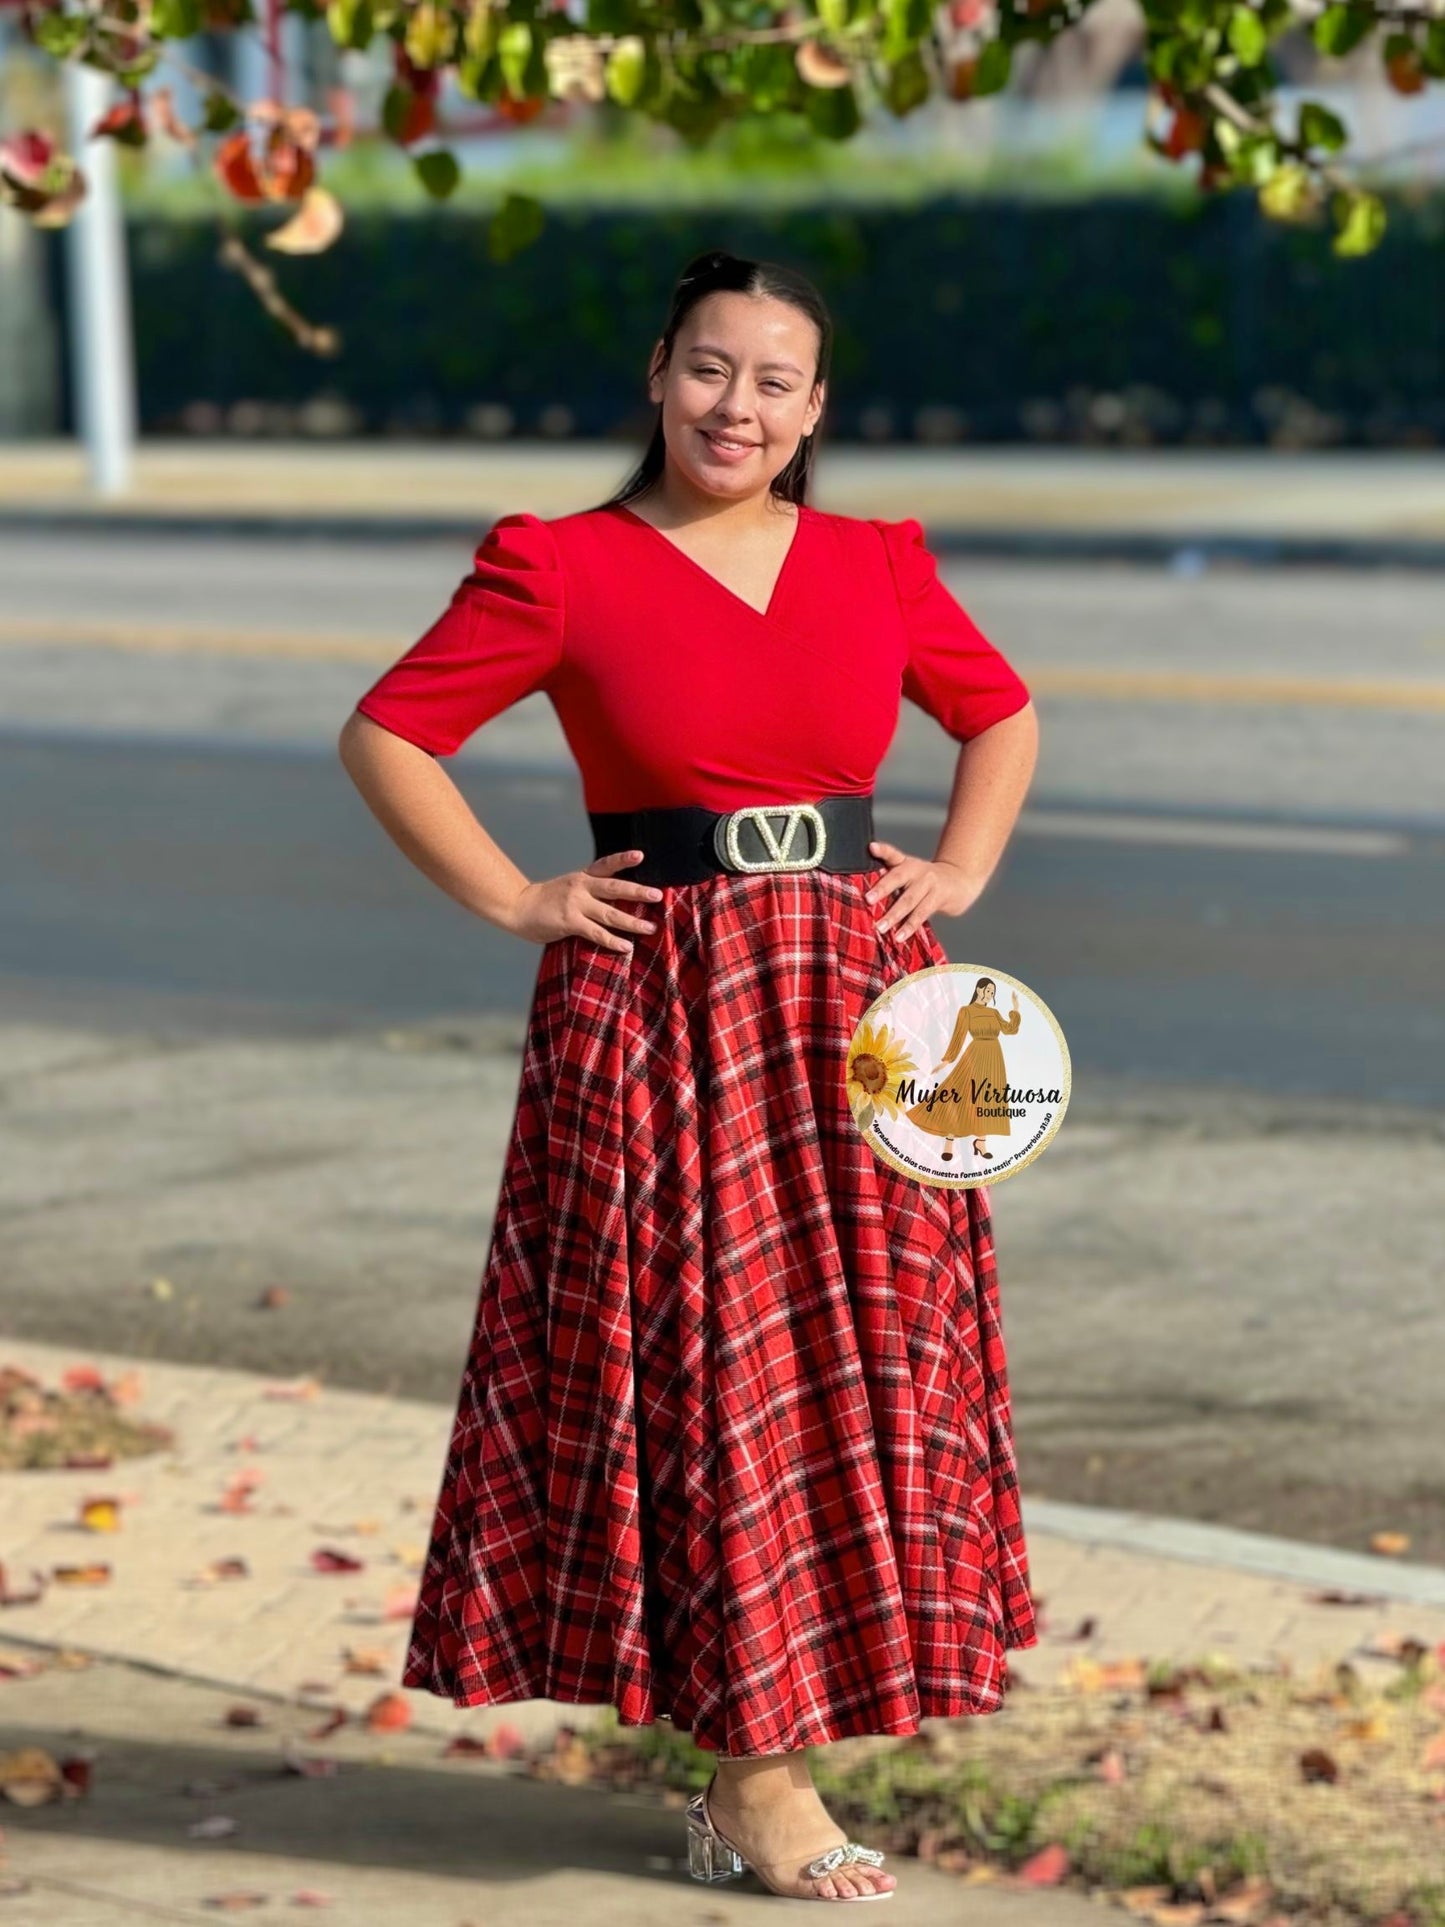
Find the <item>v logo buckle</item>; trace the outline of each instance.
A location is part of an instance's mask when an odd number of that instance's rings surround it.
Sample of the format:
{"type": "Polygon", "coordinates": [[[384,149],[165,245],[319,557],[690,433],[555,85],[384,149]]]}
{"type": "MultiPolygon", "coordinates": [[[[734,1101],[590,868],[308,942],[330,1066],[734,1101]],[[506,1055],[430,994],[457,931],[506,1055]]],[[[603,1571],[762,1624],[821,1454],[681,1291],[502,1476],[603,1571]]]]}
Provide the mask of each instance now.
{"type": "Polygon", "coordinates": [[[790,804],[779,806],[746,806],[719,817],[714,833],[714,847],[719,859],[728,868],[742,872],[795,871],[815,868],[820,864],[826,848],[826,827],[817,806],[810,804],[790,804]],[[744,858],[740,845],[740,833],[743,822],[752,822],[770,855],[762,860],[744,858]],[[793,860],[790,855],[799,824],[806,818],[815,829],[814,847],[808,856],[793,860]],[[771,817],[784,818],[785,826],[781,840],[773,828],[771,817]]]}

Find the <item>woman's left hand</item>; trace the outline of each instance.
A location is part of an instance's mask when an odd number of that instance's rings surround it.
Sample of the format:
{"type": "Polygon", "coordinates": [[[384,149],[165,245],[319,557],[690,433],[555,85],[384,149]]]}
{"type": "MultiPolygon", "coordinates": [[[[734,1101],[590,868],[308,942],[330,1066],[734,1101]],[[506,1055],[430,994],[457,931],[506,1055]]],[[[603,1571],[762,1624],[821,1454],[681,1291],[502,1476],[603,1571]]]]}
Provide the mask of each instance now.
{"type": "Polygon", "coordinates": [[[889,867],[864,898],[869,903],[898,894],[877,922],[880,931],[897,922],[899,939],[907,939],[933,914],[961,915],[979,897],[987,879],[971,877],[956,865],[944,860],[928,860],[908,854],[888,843],[875,839],[869,846],[889,867]]]}

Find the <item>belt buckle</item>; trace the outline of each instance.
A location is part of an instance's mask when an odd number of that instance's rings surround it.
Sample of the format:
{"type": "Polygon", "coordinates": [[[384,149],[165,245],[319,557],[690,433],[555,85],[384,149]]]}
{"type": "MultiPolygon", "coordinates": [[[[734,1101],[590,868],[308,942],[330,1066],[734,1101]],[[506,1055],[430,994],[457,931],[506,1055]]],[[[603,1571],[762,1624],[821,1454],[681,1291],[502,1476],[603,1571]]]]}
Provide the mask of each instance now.
{"type": "Polygon", "coordinates": [[[745,873],[806,871],[820,866],[826,847],[826,826],[819,809],[811,803],[743,806],[718,817],[713,834],[713,850],[728,870],[745,873]],[[741,854],[740,835],[744,822],[754,823],[759,837],[771,855],[763,859],[748,859],[741,854]],[[813,847],[806,856],[791,860],[789,855],[799,825],[805,820],[814,828],[813,847]],[[787,819],[781,839],[775,834],[768,818],[781,816],[787,819]]]}

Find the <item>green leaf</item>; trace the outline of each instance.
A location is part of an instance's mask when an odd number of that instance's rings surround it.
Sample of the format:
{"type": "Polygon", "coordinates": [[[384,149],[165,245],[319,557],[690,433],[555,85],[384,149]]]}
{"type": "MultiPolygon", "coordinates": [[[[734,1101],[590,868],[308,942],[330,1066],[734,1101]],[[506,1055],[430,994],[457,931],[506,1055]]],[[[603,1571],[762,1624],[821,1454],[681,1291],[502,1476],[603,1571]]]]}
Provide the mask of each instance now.
{"type": "Polygon", "coordinates": [[[1378,246],[1386,228],[1386,215],[1384,206],[1377,196],[1362,190],[1353,190],[1336,196],[1332,207],[1337,229],[1332,250],[1339,256],[1356,257],[1368,254],[1378,246]]]}
{"type": "Polygon", "coordinates": [[[151,17],[153,32],[157,37],[177,40],[189,38],[199,32],[203,19],[201,0],[154,0],[151,17]]]}
{"type": "Polygon", "coordinates": [[[393,141],[400,141],[410,115],[413,95],[410,89],[396,82],[387,88],[382,107],[382,122],[384,130],[393,141]]]}
{"type": "Polygon", "coordinates": [[[504,262],[531,245],[541,233],[545,219],[543,207],[532,197],[508,191],[489,224],[488,236],[490,257],[495,261],[504,262]]]}
{"type": "Polygon", "coordinates": [[[375,33],[375,21],[369,0],[330,0],[327,10],[327,26],[336,46],[347,49],[362,50],[368,47],[375,33]]]}
{"type": "Polygon", "coordinates": [[[497,51],[501,69],[508,91],[517,99],[527,98],[528,81],[533,49],[533,29],[530,23],[523,21],[509,21],[499,35],[497,51]]]}
{"type": "Polygon", "coordinates": [[[859,128],[862,118],[854,88],[850,85],[842,88],[824,89],[807,89],[802,109],[810,125],[821,138],[840,142],[851,138],[859,128]]]}
{"type": "Polygon", "coordinates": [[[83,15],[64,15],[57,13],[44,13],[35,19],[31,28],[31,38],[40,49],[58,59],[67,59],[85,40],[90,30],[90,21],[83,15]]]}
{"type": "Polygon", "coordinates": [[[881,90],[884,102],[895,116],[903,117],[926,101],[930,93],[930,82],[928,70],[919,51],[915,49],[889,68],[881,90]]]}
{"type": "Polygon", "coordinates": [[[647,50],[641,39],[634,36],[619,42],[608,56],[605,79],[608,95],[625,108],[634,106],[642,95],[647,75],[647,50]]]}
{"type": "Polygon", "coordinates": [[[851,16],[850,0],[817,0],[816,11],[820,23],[833,32],[841,32],[847,25],[851,16]]]}
{"type": "Polygon", "coordinates": [[[1427,72],[1434,78],[1445,79],[1445,17],[1431,22],[1426,32],[1422,48],[1422,60],[1427,72]]]}
{"type": "Polygon", "coordinates": [[[992,40],[981,49],[974,74],[972,92],[975,97],[989,95],[1002,90],[1010,79],[1012,56],[1011,49],[1002,40],[992,40]]]}
{"type": "Polygon", "coordinates": [[[1375,16],[1369,8],[1340,4],[1329,6],[1315,23],[1313,34],[1316,47],[1323,53],[1334,58],[1342,58],[1354,49],[1368,34],[1375,23],[1375,16]]]}
{"type": "Polygon", "coordinates": [[[241,113],[232,98],[214,89],[205,99],[202,123],[206,131],[217,133],[229,131],[241,123],[241,113]]]}
{"type": "Polygon", "coordinates": [[[413,155],[413,164],[422,186],[433,199],[444,200],[454,192],[460,180],[461,171],[455,156],[450,150],[440,148],[413,155]]]}
{"type": "Polygon", "coordinates": [[[1230,47],[1242,64],[1248,67],[1257,66],[1268,50],[1268,34],[1261,17],[1248,6],[1236,6],[1231,13],[1228,26],[1228,39],[1230,47]]]}
{"type": "Polygon", "coordinates": [[[1313,101],[1301,103],[1298,119],[1298,136],[1300,144],[1307,148],[1318,148],[1328,152],[1336,152],[1343,148],[1347,139],[1347,130],[1340,118],[1321,104],[1313,101]]]}

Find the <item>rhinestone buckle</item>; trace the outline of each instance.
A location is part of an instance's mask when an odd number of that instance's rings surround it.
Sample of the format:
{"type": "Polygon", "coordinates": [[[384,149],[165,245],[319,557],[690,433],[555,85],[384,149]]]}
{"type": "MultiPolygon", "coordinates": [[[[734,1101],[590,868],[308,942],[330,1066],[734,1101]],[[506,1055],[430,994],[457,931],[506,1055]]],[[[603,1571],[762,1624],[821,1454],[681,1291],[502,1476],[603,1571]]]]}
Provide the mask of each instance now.
{"type": "Polygon", "coordinates": [[[881,1866],[885,1857],[882,1850],[872,1849],[851,1840],[828,1851],[808,1864],[807,1874],[810,1878],[830,1873],[847,1864],[854,1863],[875,1867],[881,1866]]]}
{"type": "Polygon", "coordinates": [[[817,868],[826,850],[826,824],[815,804],[793,804],[743,806],[719,817],[713,832],[713,847],[718,858],[728,869],[742,873],[800,871],[817,868]],[[764,859],[744,857],[740,840],[744,823],[753,823],[758,837],[770,854],[764,859]],[[798,826],[806,820],[814,829],[811,852],[801,858],[789,858],[798,826]],[[784,817],[786,821],[781,837],[775,833],[770,818],[784,817]]]}

